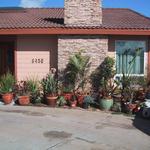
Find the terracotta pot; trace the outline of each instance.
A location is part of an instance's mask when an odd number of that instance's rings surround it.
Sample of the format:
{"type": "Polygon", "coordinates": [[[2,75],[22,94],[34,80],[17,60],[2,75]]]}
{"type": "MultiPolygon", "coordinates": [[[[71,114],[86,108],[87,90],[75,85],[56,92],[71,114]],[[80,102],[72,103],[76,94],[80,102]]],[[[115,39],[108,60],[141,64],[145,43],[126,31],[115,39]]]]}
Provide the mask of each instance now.
{"type": "Polygon", "coordinates": [[[7,94],[2,94],[2,98],[5,105],[8,104],[10,104],[12,102],[13,98],[13,94],[11,93],[5,93],[7,94]]]}
{"type": "Polygon", "coordinates": [[[83,106],[84,96],[85,95],[78,95],[77,97],[78,101],[78,104],[81,108],[83,106]]]}
{"type": "Polygon", "coordinates": [[[131,111],[137,108],[137,104],[129,104],[128,107],[131,111]]]}
{"type": "Polygon", "coordinates": [[[77,101],[76,100],[72,102],[71,100],[71,107],[75,108],[77,105],[77,101]]]}
{"type": "Polygon", "coordinates": [[[30,104],[30,97],[28,96],[19,96],[19,99],[18,100],[19,104],[25,106],[30,104]]]}
{"type": "Polygon", "coordinates": [[[72,97],[73,94],[71,93],[63,93],[63,95],[65,99],[66,100],[70,101],[72,97]]]}
{"type": "Polygon", "coordinates": [[[55,107],[56,106],[56,102],[58,97],[56,96],[48,96],[46,97],[47,101],[47,104],[52,107],[55,107]]]}

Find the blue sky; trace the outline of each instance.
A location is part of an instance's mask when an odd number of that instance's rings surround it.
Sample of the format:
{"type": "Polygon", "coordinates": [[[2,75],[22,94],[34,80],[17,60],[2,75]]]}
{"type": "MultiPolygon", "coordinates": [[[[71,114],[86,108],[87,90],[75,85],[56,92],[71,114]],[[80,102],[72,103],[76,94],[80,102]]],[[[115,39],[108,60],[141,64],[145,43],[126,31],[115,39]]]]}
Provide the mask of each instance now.
{"type": "MultiPolygon", "coordinates": [[[[103,7],[109,7],[126,8],[130,8],[139,12],[145,15],[150,17],[150,0],[103,0],[103,7]]],[[[64,0],[0,0],[0,7],[16,6],[33,7],[63,7],[64,3],[64,0]]]]}

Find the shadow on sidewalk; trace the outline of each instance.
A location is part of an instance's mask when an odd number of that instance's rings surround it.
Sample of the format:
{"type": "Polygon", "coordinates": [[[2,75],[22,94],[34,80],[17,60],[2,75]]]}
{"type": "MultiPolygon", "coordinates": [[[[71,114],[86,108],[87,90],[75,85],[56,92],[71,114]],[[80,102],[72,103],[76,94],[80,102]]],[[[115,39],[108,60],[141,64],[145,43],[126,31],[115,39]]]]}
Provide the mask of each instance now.
{"type": "Polygon", "coordinates": [[[150,119],[145,119],[138,116],[134,116],[136,117],[133,119],[133,126],[140,130],[144,133],[150,136],[150,119]]]}

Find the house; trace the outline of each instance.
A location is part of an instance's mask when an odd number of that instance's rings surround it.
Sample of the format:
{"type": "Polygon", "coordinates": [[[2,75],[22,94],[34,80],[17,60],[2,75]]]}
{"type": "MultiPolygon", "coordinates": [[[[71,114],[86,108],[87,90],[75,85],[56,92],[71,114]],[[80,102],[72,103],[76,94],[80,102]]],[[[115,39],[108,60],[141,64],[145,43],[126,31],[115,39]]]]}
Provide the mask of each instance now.
{"type": "Polygon", "coordinates": [[[36,76],[41,78],[47,74],[51,68],[56,68],[60,70],[64,69],[67,63],[69,56],[81,49],[88,55],[91,57],[91,70],[94,70],[103,61],[106,56],[114,57],[116,61],[117,73],[118,74],[122,73],[122,68],[127,68],[129,63],[122,63],[122,54],[127,48],[130,52],[126,55],[126,59],[128,62],[132,59],[135,49],[140,48],[143,50],[138,56],[135,61],[132,74],[143,75],[147,75],[150,69],[150,18],[144,16],[130,9],[112,8],[102,8],[101,1],[97,0],[65,0],[65,8],[1,8],[0,11],[0,75],[4,74],[9,69],[15,75],[18,80],[23,80],[30,76],[36,76]]]}

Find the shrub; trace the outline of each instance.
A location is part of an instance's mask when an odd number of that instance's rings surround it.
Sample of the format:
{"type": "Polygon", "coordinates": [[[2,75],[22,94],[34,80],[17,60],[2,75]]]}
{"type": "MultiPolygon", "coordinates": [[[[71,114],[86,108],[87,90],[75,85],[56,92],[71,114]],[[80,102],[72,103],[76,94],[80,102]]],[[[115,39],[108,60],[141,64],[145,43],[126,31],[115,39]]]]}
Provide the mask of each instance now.
{"type": "Polygon", "coordinates": [[[27,86],[29,92],[30,90],[31,102],[34,103],[41,103],[41,97],[40,88],[40,84],[38,80],[34,78],[29,78],[29,80],[28,78],[26,82],[27,86]]]}
{"type": "Polygon", "coordinates": [[[101,86],[102,87],[104,84],[105,81],[106,83],[109,79],[113,78],[113,77],[115,73],[114,67],[114,63],[115,63],[113,58],[107,57],[105,59],[97,69],[92,73],[91,78],[93,87],[97,92],[101,86]]]}
{"type": "Polygon", "coordinates": [[[64,80],[65,84],[71,86],[76,90],[80,88],[82,88],[83,89],[88,78],[87,75],[88,72],[90,67],[90,58],[91,57],[82,55],[82,51],[79,51],[69,58],[69,61],[67,66],[65,70],[64,80]]]}
{"type": "Polygon", "coordinates": [[[7,72],[7,73],[3,75],[0,79],[0,93],[4,94],[13,92],[13,88],[15,84],[16,81],[15,78],[11,73],[7,72]]]}
{"type": "Polygon", "coordinates": [[[48,95],[55,96],[57,93],[57,89],[58,89],[57,85],[57,81],[53,75],[52,74],[48,74],[46,77],[46,78],[43,79],[41,83],[41,84],[43,88],[44,95],[48,95]]]}

